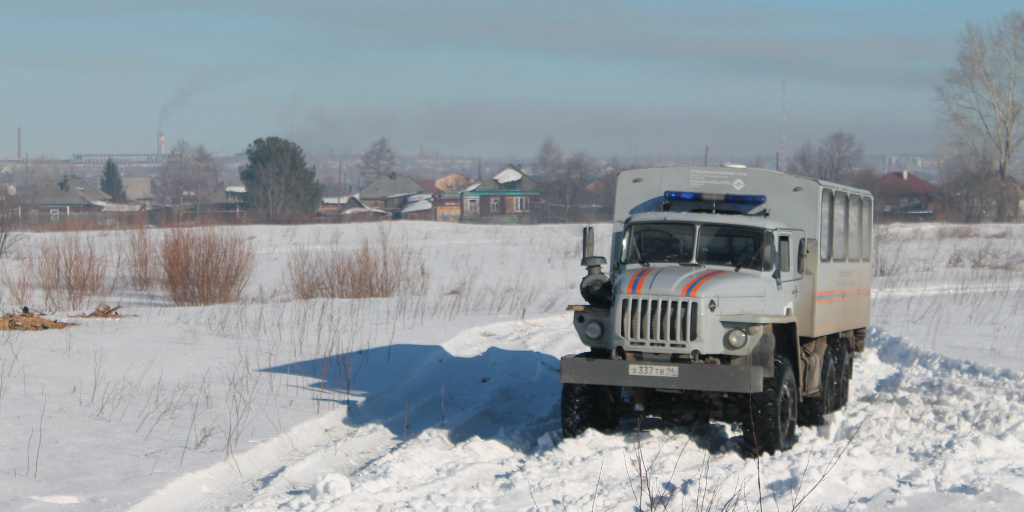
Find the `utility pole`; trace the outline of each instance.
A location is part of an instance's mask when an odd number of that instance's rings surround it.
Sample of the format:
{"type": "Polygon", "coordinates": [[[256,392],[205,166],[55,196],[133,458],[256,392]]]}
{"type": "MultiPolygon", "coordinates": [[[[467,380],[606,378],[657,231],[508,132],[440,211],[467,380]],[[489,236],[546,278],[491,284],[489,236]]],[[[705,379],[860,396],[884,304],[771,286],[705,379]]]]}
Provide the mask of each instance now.
{"type": "MultiPolygon", "coordinates": [[[[341,200],[341,197],[345,195],[345,182],[342,177],[341,170],[341,160],[338,160],[338,200],[341,200]]],[[[331,149],[332,153],[334,150],[334,146],[332,146],[331,149]]]]}
{"type": "Polygon", "coordinates": [[[786,128],[786,100],[785,81],[783,78],[782,85],[782,124],[780,132],[780,147],[777,158],[777,171],[788,172],[786,160],[786,136],[785,132],[786,128]]]}

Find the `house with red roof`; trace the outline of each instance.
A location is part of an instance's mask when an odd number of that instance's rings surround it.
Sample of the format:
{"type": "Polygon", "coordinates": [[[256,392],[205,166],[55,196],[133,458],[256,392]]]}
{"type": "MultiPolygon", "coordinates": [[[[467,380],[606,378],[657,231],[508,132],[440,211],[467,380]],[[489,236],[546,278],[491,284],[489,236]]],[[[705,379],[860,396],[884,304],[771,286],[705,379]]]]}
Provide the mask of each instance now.
{"type": "Polygon", "coordinates": [[[944,192],[938,187],[904,170],[900,172],[890,173],[880,178],[875,189],[876,211],[881,217],[896,220],[931,219],[942,209],[945,197],[944,192]]]}

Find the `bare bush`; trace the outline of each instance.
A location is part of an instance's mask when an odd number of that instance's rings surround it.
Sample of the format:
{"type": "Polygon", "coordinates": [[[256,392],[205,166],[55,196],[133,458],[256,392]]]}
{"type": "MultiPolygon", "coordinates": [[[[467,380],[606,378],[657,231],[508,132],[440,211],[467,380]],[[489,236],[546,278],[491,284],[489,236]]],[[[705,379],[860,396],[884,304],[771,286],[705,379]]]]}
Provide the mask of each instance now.
{"type": "Polygon", "coordinates": [[[289,260],[287,270],[287,282],[295,297],[302,300],[317,298],[357,298],[390,297],[405,293],[415,293],[425,290],[429,277],[429,273],[415,255],[403,247],[394,245],[387,230],[382,228],[375,243],[365,239],[353,250],[344,248],[337,242],[326,250],[301,249],[289,260]]]}
{"type": "Polygon", "coordinates": [[[30,303],[30,299],[32,295],[32,275],[31,268],[27,262],[23,262],[21,269],[13,271],[9,268],[0,269],[0,276],[6,289],[8,299],[12,302],[19,305],[25,305],[30,303]]]}
{"type": "Polygon", "coordinates": [[[949,268],[966,267],[974,269],[980,269],[1010,271],[1015,270],[1024,264],[1024,251],[1011,249],[1009,250],[1005,247],[995,245],[990,242],[980,246],[963,247],[959,246],[955,247],[947,265],[949,268]]]}
{"type": "Polygon", "coordinates": [[[255,253],[250,243],[240,235],[216,228],[185,229],[175,228],[166,233],[160,245],[159,267],[161,272],[160,281],[162,289],[168,294],[175,305],[205,305],[238,301],[246,284],[251,276],[255,265],[255,253]]]}
{"type": "Polygon", "coordinates": [[[103,294],[107,267],[105,259],[91,241],[70,234],[66,234],[53,241],[44,241],[39,245],[37,253],[28,263],[28,268],[34,284],[43,294],[45,308],[66,310],[83,307],[87,298],[103,294]]]}
{"type": "Polygon", "coordinates": [[[874,277],[885,277],[892,276],[903,273],[903,268],[905,261],[903,255],[903,250],[906,242],[902,241],[893,243],[882,243],[880,241],[874,245],[874,277]]]}
{"type": "Polygon", "coordinates": [[[127,252],[126,256],[127,272],[132,287],[137,290],[149,290],[154,283],[157,270],[157,257],[155,253],[156,245],[148,231],[144,229],[131,229],[126,231],[127,239],[127,252]]]}
{"type": "Polygon", "coordinates": [[[942,239],[949,239],[954,238],[959,239],[974,238],[980,236],[976,230],[975,227],[966,225],[943,225],[938,228],[937,238],[942,239]]]}

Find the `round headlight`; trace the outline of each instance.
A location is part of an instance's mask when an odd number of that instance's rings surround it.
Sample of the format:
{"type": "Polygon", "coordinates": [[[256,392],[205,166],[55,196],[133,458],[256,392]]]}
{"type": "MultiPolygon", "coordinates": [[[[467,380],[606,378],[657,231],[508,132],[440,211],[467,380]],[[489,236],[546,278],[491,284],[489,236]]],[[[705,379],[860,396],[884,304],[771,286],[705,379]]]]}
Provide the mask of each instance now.
{"type": "Polygon", "coordinates": [[[601,324],[596,321],[592,321],[585,327],[584,332],[586,337],[592,340],[596,340],[602,337],[603,333],[603,328],[601,324]]]}
{"type": "Polygon", "coordinates": [[[734,349],[738,349],[744,347],[748,340],[747,334],[743,330],[737,329],[732,329],[728,334],[726,340],[729,346],[734,349]]]}

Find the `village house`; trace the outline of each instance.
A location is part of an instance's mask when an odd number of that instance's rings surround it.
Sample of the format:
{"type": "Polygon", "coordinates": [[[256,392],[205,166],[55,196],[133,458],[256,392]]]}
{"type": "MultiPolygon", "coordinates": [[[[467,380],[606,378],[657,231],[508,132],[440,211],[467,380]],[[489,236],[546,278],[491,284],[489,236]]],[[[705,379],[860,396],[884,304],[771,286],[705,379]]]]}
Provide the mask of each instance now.
{"type": "Polygon", "coordinates": [[[877,183],[875,196],[877,204],[876,210],[882,218],[890,220],[926,220],[934,218],[937,211],[941,210],[944,200],[944,193],[940,188],[904,170],[900,172],[886,174],[877,183]]]}
{"type": "Polygon", "coordinates": [[[68,216],[87,213],[99,213],[112,198],[84,180],[74,176],[65,176],[61,180],[44,184],[25,194],[22,200],[22,218],[31,222],[41,221],[45,219],[55,221],[68,216]]]}
{"type": "Polygon", "coordinates": [[[462,217],[463,198],[461,193],[476,182],[473,179],[458,173],[453,173],[436,181],[435,186],[439,191],[435,196],[433,201],[435,216],[434,220],[441,222],[460,222],[462,217]]]}
{"type": "Polygon", "coordinates": [[[357,195],[347,195],[340,197],[326,197],[322,199],[316,216],[317,220],[324,222],[364,222],[390,219],[387,211],[380,209],[367,207],[357,195]]]}
{"type": "Polygon", "coordinates": [[[393,173],[378,177],[359,194],[360,199],[367,207],[383,209],[393,213],[399,213],[409,197],[416,194],[427,192],[422,184],[410,177],[393,173]]]}
{"type": "Polygon", "coordinates": [[[530,212],[531,202],[541,194],[541,189],[537,182],[525,175],[521,168],[510,164],[490,179],[471,186],[464,191],[461,222],[472,222],[512,224],[521,224],[533,222],[530,212]]]}

